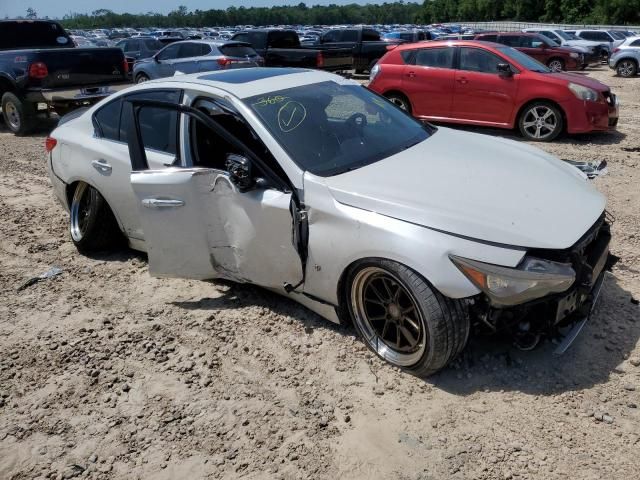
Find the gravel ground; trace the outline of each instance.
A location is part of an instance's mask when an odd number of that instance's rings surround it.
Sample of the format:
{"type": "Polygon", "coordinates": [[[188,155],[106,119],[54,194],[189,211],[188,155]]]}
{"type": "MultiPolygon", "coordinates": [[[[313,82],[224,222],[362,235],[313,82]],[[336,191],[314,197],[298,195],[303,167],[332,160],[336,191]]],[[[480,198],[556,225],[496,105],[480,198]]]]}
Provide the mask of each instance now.
{"type": "MultiPolygon", "coordinates": [[[[67,216],[52,198],[43,155],[44,133],[17,139],[0,124],[0,419],[0,478],[109,478],[402,479],[636,478],[640,469],[640,310],[635,299],[640,298],[640,87],[638,79],[618,79],[605,67],[588,73],[610,85],[623,102],[618,133],[571,137],[540,147],[566,159],[608,160],[610,173],[593,181],[607,196],[615,219],[612,252],[621,258],[608,277],[594,316],[572,348],[563,357],[552,356],[552,342],[526,354],[497,339],[473,339],[462,357],[449,368],[425,381],[406,375],[378,360],[357,340],[351,327],[336,327],[294,303],[256,288],[222,283],[150,278],[145,257],[127,249],[107,256],[87,257],[77,254],[67,235],[67,216]],[[56,265],[64,273],[18,291],[20,284],[56,265]]],[[[519,137],[502,131],[479,130],[486,134],[519,137]]]]}

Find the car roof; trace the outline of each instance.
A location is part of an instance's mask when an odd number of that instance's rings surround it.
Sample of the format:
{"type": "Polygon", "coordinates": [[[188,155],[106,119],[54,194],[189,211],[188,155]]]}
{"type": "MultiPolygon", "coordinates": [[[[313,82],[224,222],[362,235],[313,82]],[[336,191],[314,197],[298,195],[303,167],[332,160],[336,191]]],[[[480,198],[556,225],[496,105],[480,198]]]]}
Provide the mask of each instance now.
{"type": "Polygon", "coordinates": [[[176,42],[171,43],[173,44],[190,43],[194,43],[205,44],[215,46],[222,46],[230,44],[235,45],[245,45],[250,46],[250,44],[248,43],[235,40],[229,40],[207,39],[186,39],[176,42]]]}
{"type": "Polygon", "coordinates": [[[318,83],[325,81],[332,81],[344,84],[359,85],[354,81],[345,79],[335,74],[318,70],[295,68],[250,67],[252,68],[243,68],[173,76],[145,82],[143,87],[161,86],[170,86],[174,88],[188,88],[187,84],[216,88],[240,99],[293,87],[318,83]]]}
{"type": "Polygon", "coordinates": [[[446,46],[476,46],[480,45],[495,48],[500,47],[504,47],[504,45],[493,42],[482,41],[478,40],[437,40],[433,41],[401,44],[391,50],[396,50],[400,51],[405,50],[411,50],[419,47],[422,48],[432,48],[446,46]]]}

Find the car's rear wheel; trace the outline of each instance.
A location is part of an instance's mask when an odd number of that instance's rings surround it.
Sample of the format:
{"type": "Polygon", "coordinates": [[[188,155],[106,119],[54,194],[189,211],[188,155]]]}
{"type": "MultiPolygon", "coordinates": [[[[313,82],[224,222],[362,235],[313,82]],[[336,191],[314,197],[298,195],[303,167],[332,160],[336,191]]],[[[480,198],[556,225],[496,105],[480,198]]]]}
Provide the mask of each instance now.
{"type": "Polygon", "coordinates": [[[72,240],[77,249],[82,252],[88,252],[104,250],[117,245],[122,236],[114,216],[106,202],[97,190],[84,182],[80,182],[76,185],[70,205],[70,232],[72,240]]]}
{"type": "Polygon", "coordinates": [[[626,59],[619,62],[616,67],[616,71],[618,75],[625,78],[634,77],[637,73],[638,67],[637,63],[630,59],[626,59]]]}
{"type": "Polygon", "coordinates": [[[16,135],[24,135],[28,133],[33,129],[35,122],[35,110],[32,104],[22,100],[12,92],[6,92],[2,97],[1,101],[4,120],[8,128],[16,135]]]}
{"type": "Polygon", "coordinates": [[[553,140],[560,134],[563,129],[564,123],[562,113],[557,107],[550,103],[546,102],[534,102],[526,107],[521,114],[519,118],[519,128],[523,136],[528,140],[544,142],[553,140]]]}
{"type": "Polygon", "coordinates": [[[466,308],[461,301],[448,299],[435,290],[424,278],[406,266],[386,259],[370,259],[358,263],[352,268],[348,277],[348,306],[355,328],[368,347],[381,358],[395,366],[406,370],[418,376],[427,376],[443,368],[462,351],[468,338],[470,323],[466,308]]]}
{"type": "Polygon", "coordinates": [[[547,65],[549,69],[553,72],[560,72],[565,70],[565,64],[563,60],[558,58],[553,58],[548,61],[547,65]]]}
{"type": "Polygon", "coordinates": [[[136,83],[141,83],[146,82],[150,80],[149,76],[143,73],[139,73],[141,74],[136,75],[136,83]]]}
{"type": "Polygon", "coordinates": [[[411,110],[411,105],[408,99],[403,94],[393,92],[386,95],[386,98],[392,103],[401,109],[411,113],[412,109],[411,110]]]}

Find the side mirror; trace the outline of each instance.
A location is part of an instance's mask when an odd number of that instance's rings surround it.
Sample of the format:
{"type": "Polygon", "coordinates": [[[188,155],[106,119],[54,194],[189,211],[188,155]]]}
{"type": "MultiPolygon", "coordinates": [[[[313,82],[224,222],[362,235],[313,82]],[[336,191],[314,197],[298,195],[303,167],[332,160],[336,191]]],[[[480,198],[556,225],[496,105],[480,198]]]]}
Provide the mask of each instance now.
{"type": "Polygon", "coordinates": [[[230,175],[232,182],[237,186],[240,191],[245,191],[250,189],[253,185],[253,181],[250,160],[243,156],[235,154],[228,154],[226,158],[226,168],[230,175]]]}
{"type": "Polygon", "coordinates": [[[510,77],[513,75],[513,71],[511,69],[510,65],[507,63],[499,63],[497,66],[497,70],[499,75],[503,77],[510,77]]]}

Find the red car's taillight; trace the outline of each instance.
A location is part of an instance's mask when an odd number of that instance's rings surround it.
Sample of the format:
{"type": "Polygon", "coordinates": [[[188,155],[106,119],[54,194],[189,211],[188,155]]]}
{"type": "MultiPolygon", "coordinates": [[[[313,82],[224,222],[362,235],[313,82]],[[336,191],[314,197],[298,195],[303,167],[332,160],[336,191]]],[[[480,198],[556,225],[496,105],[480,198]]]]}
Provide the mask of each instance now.
{"type": "Polygon", "coordinates": [[[56,146],[57,145],[57,141],[55,138],[51,137],[47,137],[45,141],[45,148],[47,153],[51,152],[56,146]]]}
{"type": "Polygon", "coordinates": [[[319,68],[323,68],[324,66],[324,58],[322,54],[322,52],[318,52],[317,56],[316,57],[316,67],[319,68]]]}
{"type": "Polygon", "coordinates": [[[41,79],[48,76],[48,69],[45,63],[41,62],[35,62],[29,66],[29,77],[37,79],[41,79]]]}

